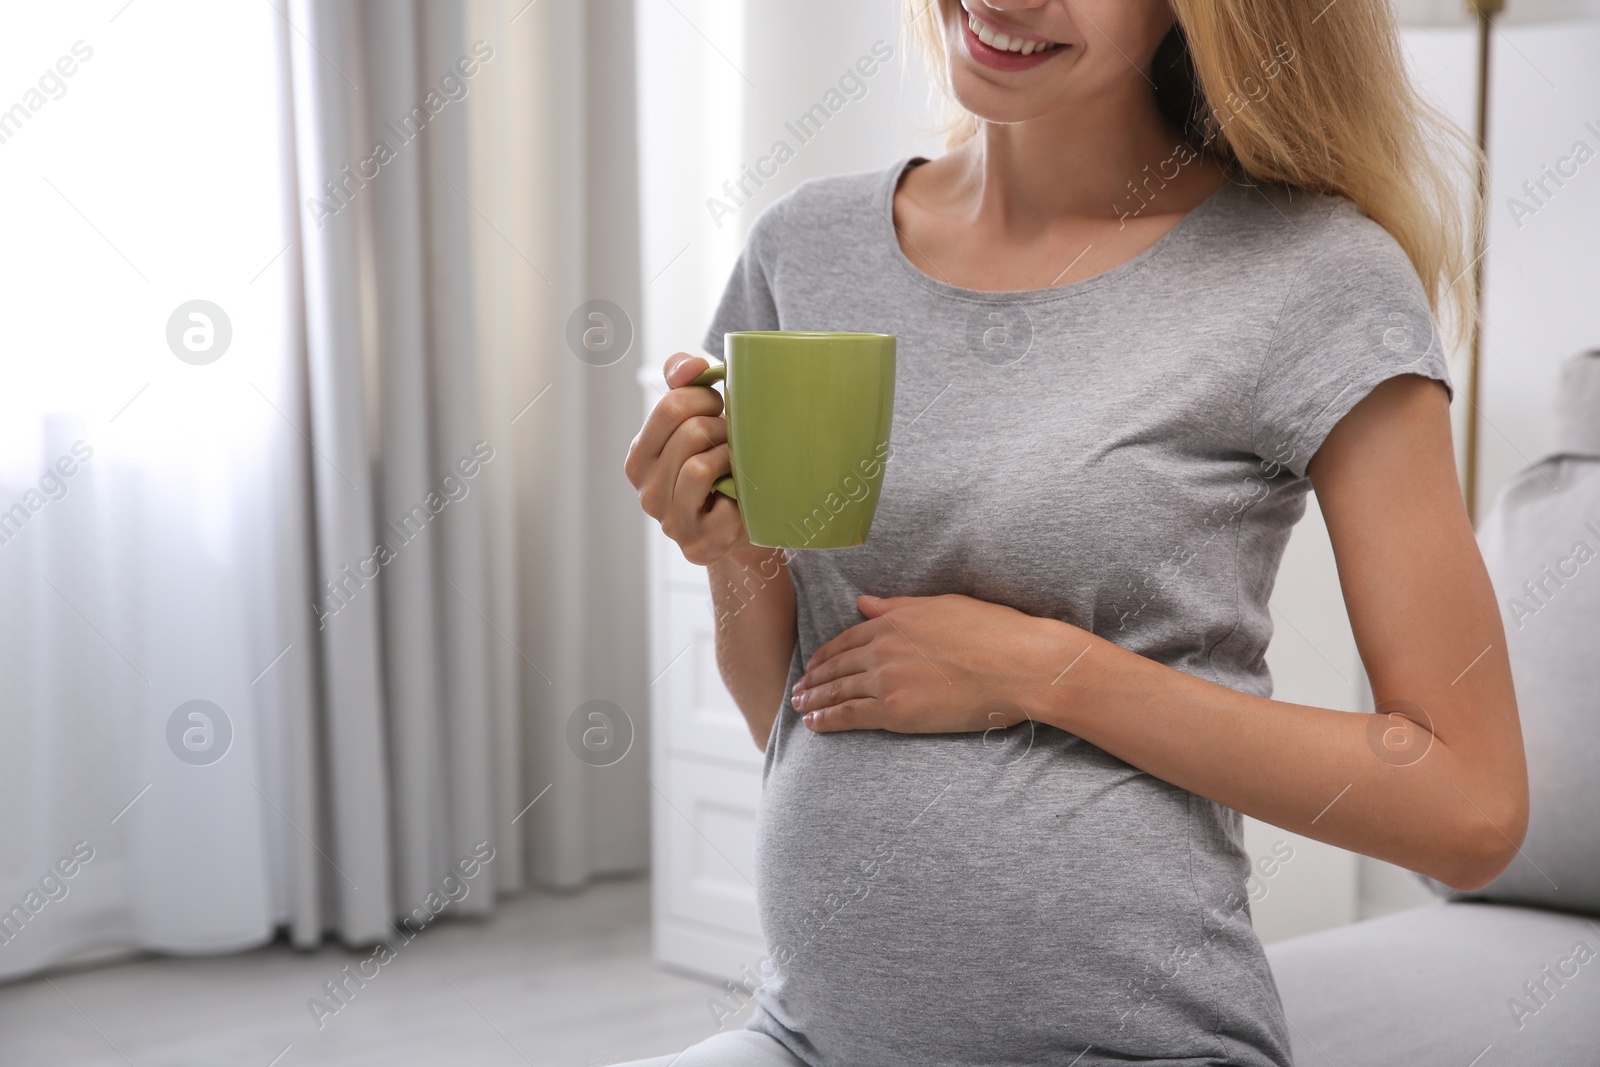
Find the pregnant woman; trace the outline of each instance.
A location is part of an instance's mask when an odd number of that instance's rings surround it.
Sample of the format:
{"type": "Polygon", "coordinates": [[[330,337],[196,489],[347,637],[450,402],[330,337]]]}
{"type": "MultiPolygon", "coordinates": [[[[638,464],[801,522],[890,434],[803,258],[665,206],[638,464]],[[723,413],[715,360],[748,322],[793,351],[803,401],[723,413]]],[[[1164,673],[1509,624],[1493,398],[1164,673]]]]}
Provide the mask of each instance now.
{"type": "Polygon", "coordinates": [[[719,393],[687,384],[709,364],[681,353],[667,360],[665,394],[633,443],[625,468],[645,511],[711,576],[721,672],[765,755],[757,851],[759,910],[768,947],[750,1021],[652,1065],[1289,1065],[1289,1030],[1249,910],[1253,880],[1240,813],[1470,889],[1491,881],[1520,847],[1527,815],[1526,771],[1502,625],[1456,482],[1442,321],[1466,328],[1465,183],[1446,161],[1472,155],[1407,82],[1387,0],[911,0],[906,16],[957,106],[946,155],[803,183],[758,216],[703,344],[720,357],[724,331],[790,329],[894,333],[900,339],[892,446],[871,538],[858,548],[791,552],[751,546],[735,502],[711,489],[731,465],[719,393]],[[1348,611],[1378,716],[1274,701],[1265,657],[1275,618],[1268,602],[1286,543],[1314,488],[1330,534],[1348,611]]]}

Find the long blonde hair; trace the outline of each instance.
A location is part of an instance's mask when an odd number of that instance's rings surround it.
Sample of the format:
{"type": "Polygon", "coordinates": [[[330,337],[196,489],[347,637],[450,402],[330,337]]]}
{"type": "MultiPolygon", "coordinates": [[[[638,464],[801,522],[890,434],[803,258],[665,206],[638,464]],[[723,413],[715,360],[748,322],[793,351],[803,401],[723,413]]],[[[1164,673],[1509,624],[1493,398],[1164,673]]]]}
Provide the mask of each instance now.
{"type": "MultiPolygon", "coordinates": [[[[1169,0],[1177,22],[1157,53],[1152,74],[1159,103],[1193,146],[1254,180],[1284,182],[1308,191],[1347,197],[1395,238],[1417,270],[1437,319],[1458,347],[1470,337],[1476,308],[1470,269],[1481,215],[1476,178],[1482,157],[1471,137],[1415,89],[1406,70],[1390,0],[1180,0],[1169,0]],[[1253,87],[1271,82],[1259,97],[1253,87]]],[[[980,121],[950,99],[939,7],[955,0],[902,0],[905,20],[953,114],[944,131],[947,150],[977,134],[980,121]]]]}

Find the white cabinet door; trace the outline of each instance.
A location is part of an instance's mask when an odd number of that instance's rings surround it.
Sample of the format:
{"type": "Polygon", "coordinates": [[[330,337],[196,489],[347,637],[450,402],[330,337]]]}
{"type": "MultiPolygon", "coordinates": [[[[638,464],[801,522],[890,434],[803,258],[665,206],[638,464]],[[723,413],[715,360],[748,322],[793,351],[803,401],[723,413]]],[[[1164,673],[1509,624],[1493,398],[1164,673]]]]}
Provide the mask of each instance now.
{"type": "MultiPolygon", "coordinates": [[[[651,687],[652,740],[653,934],[655,957],[661,964],[722,982],[757,964],[765,953],[756,912],[754,861],[755,817],[759,799],[762,758],[733,699],[723,686],[715,655],[713,607],[705,568],[685,562],[677,546],[650,524],[652,682],[651,687]]],[[[647,388],[646,403],[653,403],[657,393],[647,388]]]]}

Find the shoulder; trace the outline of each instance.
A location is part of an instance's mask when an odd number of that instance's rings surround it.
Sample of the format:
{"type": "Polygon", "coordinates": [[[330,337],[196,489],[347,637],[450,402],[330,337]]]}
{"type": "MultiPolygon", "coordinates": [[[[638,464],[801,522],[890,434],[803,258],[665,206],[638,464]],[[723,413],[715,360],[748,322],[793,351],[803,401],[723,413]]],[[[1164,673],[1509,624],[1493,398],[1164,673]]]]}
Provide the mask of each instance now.
{"type": "Polygon", "coordinates": [[[865,214],[877,217],[887,197],[889,184],[900,172],[907,160],[897,160],[888,166],[810,178],[801,182],[772,205],[790,219],[812,224],[826,225],[865,214]]]}
{"type": "Polygon", "coordinates": [[[1425,287],[1401,244],[1348,198],[1277,188],[1253,190],[1248,230],[1258,234],[1263,249],[1254,279],[1268,298],[1264,316],[1268,327],[1253,392],[1255,451],[1264,457],[1275,456],[1296,475],[1305,475],[1307,464],[1338,420],[1382,381],[1404,373],[1437,379],[1452,394],[1450,375],[1425,287]]]}
{"type": "Polygon", "coordinates": [[[889,166],[817,177],[806,179],[764,207],[752,222],[746,241],[766,262],[775,259],[790,243],[834,245],[843,240],[859,241],[863,233],[870,232],[875,219],[881,225],[890,184],[907,161],[898,160],[889,166]]]}
{"type": "Polygon", "coordinates": [[[1306,191],[1287,184],[1238,179],[1213,223],[1228,234],[1235,249],[1249,257],[1258,272],[1275,279],[1286,297],[1309,291],[1330,296],[1423,299],[1423,285],[1407,253],[1394,236],[1347,197],[1306,191]]]}

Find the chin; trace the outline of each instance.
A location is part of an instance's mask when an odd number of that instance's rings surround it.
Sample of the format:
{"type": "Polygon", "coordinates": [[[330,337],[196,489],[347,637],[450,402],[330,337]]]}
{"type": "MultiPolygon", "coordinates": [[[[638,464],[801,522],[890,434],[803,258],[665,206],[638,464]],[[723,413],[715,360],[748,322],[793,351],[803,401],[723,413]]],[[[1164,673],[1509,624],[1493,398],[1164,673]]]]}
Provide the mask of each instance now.
{"type": "Polygon", "coordinates": [[[1048,73],[1040,69],[1021,78],[991,71],[979,64],[958,45],[948,56],[951,95],[962,108],[983,121],[1002,123],[1014,123],[1042,117],[1070,107],[1070,91],[1064,92],[1061,79],[1067,72],[1061,65],[1072,60],[1064,56],[1052,62],[1048,73]]]}
{"type": "Polygon", "coordinates": [[[985,81],[981,76],[958,67],[952,72],[952,96],[963,109],[981,121],[1002,124],[1018,123],[1042,117],[1052,111],[1037,93],[1003,89],[985,81]]]}

